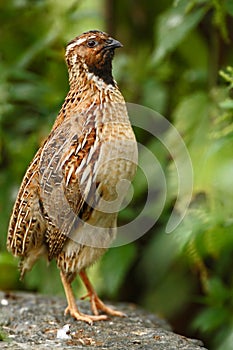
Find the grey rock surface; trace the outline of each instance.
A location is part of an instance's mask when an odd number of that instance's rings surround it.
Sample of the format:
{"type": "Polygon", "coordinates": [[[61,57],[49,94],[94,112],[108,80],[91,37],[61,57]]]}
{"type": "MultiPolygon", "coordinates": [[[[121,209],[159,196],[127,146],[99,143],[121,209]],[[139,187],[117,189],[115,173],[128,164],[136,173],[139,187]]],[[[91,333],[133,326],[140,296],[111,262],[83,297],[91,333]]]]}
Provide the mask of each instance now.
{"type": "MultiPolygon", "coordinates": [[[[124,318],[110,318],[106,321],[96,322],[92,326],[75,320],[68,316],[64,316],[63,312],[66,306],[66,300],[61,298],[41,295],[22,293],[12,293],[6,294],[0,291],[0,333],[4,333],[3,339],[0,343],[0,349],[10,349],[14,350],[24,349],[29,350],[55,349],[59,350],[66,349],[110,349],[115,350],[121,349],[125,350],[134,349],[141,350],[145,349],[172,350],[180,349],[185,350],[192,350],[205,349],[200,341],[187,338],[172,332],[168,324],[154,315],[150,314],[131,304],[114,304],[112,306],[128,315],[124,318]]],[[[78,303],[82,312],[89,313],[89,302],[83,301],[78,303]]]]}

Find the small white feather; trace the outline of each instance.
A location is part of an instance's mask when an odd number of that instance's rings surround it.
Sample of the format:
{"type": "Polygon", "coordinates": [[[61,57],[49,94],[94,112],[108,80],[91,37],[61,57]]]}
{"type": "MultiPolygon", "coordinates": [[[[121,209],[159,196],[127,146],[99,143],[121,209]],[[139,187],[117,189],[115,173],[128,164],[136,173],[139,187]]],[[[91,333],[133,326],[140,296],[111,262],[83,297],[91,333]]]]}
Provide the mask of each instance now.
{"type": "Polygon", "coordinates": [[[62,328],[57,330],[57,339],[62,339],[66,340],[67,339],[71,339],[71,335],[69,334],[70,332],[70,326],[69,324],[65,324],[62,328]]]}

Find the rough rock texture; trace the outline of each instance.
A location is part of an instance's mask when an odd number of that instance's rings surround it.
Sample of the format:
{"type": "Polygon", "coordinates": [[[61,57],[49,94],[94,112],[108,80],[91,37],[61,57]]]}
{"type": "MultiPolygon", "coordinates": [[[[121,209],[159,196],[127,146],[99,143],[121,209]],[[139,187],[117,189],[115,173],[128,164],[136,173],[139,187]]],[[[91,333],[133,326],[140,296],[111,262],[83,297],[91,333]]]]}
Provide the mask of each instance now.
{"type": "MultiPolygon", "coordinates": [[[[95,323],[91,326],[74,320],[71,317],[63,315],[63,311],[66,306],[65,300],[57,297],[44,296],[32,294],[20,293],[5,294],[0,291],[0,334],[4,334],[3,339],[0,343],[0,349],[24,349],[28,350],[55,349],[109,349],[115,350],[122,349],[135,349],[139,350],[146,349],[173,350],[177,349],[190,350],[205,349],[200,341],[185,338],[172,332],[168,324],[155,316],[144,311],[131,304],[118,304],[113,306],[129,315],[124,318],[113,318],[108,320],[95,323]]],[[[81,311],[89,313],[89,303],[83,301],[79,303],[81,311]]]]}

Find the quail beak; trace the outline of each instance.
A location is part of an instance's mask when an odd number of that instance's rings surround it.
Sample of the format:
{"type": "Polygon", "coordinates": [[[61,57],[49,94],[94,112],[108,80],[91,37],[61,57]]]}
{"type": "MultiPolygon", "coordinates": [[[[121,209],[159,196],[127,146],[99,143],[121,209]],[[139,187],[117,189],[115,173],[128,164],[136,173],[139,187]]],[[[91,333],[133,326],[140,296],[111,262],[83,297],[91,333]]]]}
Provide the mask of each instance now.
{"type": "Polygon", "coordinates": [[[123,45],[118,41],[112,38],[109,38],[106,42],[106,44],[104,48],[107,49],[113,49],[123,47],[123,45]]]}

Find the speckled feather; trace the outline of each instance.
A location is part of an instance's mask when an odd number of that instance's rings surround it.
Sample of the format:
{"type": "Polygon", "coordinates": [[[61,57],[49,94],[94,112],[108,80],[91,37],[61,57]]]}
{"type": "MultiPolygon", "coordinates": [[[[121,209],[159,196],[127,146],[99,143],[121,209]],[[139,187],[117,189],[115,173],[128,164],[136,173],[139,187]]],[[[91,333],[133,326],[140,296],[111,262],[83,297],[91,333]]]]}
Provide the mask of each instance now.
{"type": "Polygon", "coordinates": [[[69,72],[70,89],[49,136],[36,154],[27,171],[22,182],[14,207],[10,222],[7,243],[8,249],[12,251],[15,256],[20,256],[22,260],[20,266],[22,277],[26,271],[30,270],[36,260],[43,254],[49,260],[56,258],[58,266],[71,282],[76,274],[96,261],[104,252],[114,238],[117,215],[117,211],[110,213],[102,211],[97,207],[101,199],[109,204],[116,199],[116,186],[121,179],[132,180],[136,168],[137,156],[136,141],[128,117],[124,100],[112,76],[112,61],[114,49],[105,49],[106,45],[111,44],[112,39],[106,33],[95,31],[90,31],[74,39],[67,45],[66,54],[66,60],[69,72]],[[89,236],[91,240],[89,245],[86,238],[85,223],[95,228],[102,227],[106,228],[104,237],[99,237],[100,241],[95,242],[95,232],[89,236]],[[87,43],[91,40],[98,44],[94,47],[88,47],[87,43]]]}

